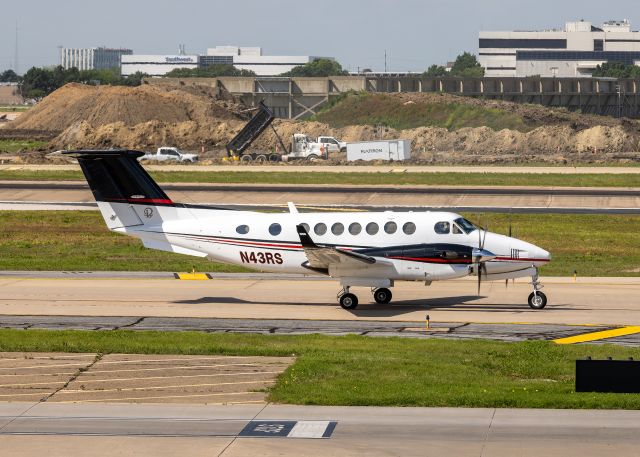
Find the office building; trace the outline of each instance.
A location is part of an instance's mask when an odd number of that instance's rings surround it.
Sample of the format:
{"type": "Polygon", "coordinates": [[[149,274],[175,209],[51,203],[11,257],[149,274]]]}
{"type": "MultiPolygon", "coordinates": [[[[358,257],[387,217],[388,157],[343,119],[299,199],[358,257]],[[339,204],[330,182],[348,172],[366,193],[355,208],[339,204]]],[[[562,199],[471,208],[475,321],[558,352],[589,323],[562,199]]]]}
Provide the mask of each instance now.
{"type": "Polygon", "coordinates": [[[622,62],[626,64],[640,64],[640,32],[631,30],[631,26],[628,20],[606,22],[599,28],[586,21],[566,22],[564,30],[524,31],[499,32],[483,31],[479,33],[479,62],[485,69],[485,76],[509,76],[578,77],[590,76],[597,66],[607,62],[622,62]]]}

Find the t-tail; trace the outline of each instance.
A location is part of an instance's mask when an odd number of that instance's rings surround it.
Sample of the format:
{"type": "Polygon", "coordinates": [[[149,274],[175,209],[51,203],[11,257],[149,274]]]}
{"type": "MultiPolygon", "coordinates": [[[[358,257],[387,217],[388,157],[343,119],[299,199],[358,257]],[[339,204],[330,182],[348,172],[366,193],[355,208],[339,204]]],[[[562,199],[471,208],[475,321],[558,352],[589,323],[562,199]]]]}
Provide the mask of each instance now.
{"type": "Polygon", "coordinates": [[[137,159],[145,153],[132,150],[76,150],[74,151],[61,151],[60,154],[76,158],[83,172],[104,219],[109,229],[121,232],[129,232],[144,226],[159,226],[176,216],[175,205],[159,186],[140,164],[137,159]]]}

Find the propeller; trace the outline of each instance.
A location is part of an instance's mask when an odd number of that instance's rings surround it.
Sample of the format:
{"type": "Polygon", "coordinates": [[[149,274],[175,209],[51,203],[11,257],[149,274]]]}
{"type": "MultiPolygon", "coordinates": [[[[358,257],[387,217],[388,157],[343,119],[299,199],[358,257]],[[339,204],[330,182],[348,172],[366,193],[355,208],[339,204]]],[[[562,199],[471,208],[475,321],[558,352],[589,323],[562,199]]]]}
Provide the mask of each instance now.
{"type": "MultiPolygon", "coordinates": [[[[512,213],[510,209],[509,214],[509,225],[508,234],[509,238],[512,238],[513,236],[512,223],[512,213]]],[[[505,288],[508,288],[509,279],[505,279],[505,288]]],[[[511,283],[515,283],[515,278],[513,278],[511,283]]]]}
{"type": "Polygon", "coordinates": [[[477,274],[478,278],[477,289],[477,294],[479,297],[481,286],[482,276],[483,272],[486,278],[487,272],[485,262],[492,259],[496,257],[494,254],[484,249],[484,246],[486,238],[487,229],[487,225],[485,223],[484,232],[484,236],[478,227],[478,236],[479,238],[478,249],[473,249],[472,255],[474,260],[475,266],[475,270],[477,274]]]}

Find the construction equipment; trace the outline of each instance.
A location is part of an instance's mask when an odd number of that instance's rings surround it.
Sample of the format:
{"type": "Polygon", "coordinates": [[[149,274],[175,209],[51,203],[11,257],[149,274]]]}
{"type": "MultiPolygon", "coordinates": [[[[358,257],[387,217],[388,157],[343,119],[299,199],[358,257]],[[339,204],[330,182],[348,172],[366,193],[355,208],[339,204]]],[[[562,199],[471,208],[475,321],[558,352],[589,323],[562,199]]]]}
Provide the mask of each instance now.
{"type": "Polygon", "coordinates": [[[328,157],[328,144],[321,144],[313,141],[305,134],[293,134],[291,141],[291,147],[287,148],[272,124],[274,113],[261,101],[255,114],[243,128],[226,146],[228,157],[245,162],[250,162],[254,161],[258,163],[285,161],[299,159],[314,160],[328,157]],[[276,152],[248,151],[249,146],[258,138],[267,127],[271,127],[277,139],[278,145],[276,152]]]}
{"type": "Polygon", "coordinates": [[[235,158],[246,162],[251,161],[255,161],[260,163],[270,161],[277,161],[281,160],[280,154],[266,152],[247,152],[247,150],[254,140],[258,138],[267,127],[271,126],[282,150],[288,152],[281,138],[271,124],[275,117],[272,111],[261,100],[258,105],[257,111],[251,119],[243,128],[226,146],[227,153],[229,158],[235,158]]]}

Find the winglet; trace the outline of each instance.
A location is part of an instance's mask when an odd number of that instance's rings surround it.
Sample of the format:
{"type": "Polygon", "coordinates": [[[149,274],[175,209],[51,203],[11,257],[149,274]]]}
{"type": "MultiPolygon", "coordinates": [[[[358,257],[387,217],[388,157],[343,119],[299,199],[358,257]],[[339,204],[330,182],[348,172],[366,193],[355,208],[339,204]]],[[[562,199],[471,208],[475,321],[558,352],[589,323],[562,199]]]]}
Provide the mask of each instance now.
{"type": "Polygon", "coordinates": [[[299,224],[295,227],[297,227],[297,231],[303,248],[318,248],[318,247],[311,238],[303,224],[299,224]]]}

